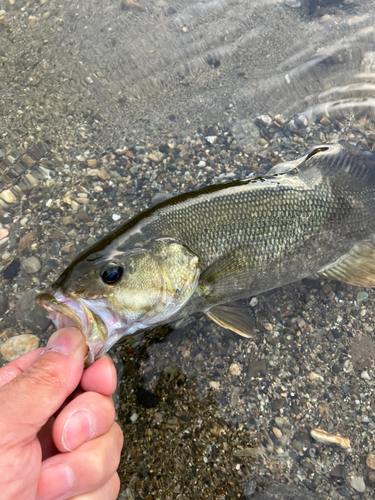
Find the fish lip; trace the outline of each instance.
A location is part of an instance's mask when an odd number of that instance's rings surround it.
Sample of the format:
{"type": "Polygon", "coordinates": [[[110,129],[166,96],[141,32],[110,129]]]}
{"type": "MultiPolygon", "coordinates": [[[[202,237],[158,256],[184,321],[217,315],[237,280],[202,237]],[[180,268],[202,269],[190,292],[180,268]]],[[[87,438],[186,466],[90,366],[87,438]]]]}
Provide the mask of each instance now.
{"type": "Polygon", "coordinates": [[[60,292],[55,292],[54,295],[47,293],[39,294],[36,298],[37,303],[45,308],[49,312],[49,317],[55,324],[57,328],[61,328],[74,325],[82,331],[87,339],[87,322],[84,310],[80,303],[73,298],[60,292]],[[80,308],[79,312],[70,306],[72,302],[80,308]],[[64,319],[65,318],[70,321],[73,325],[64,319]]]}

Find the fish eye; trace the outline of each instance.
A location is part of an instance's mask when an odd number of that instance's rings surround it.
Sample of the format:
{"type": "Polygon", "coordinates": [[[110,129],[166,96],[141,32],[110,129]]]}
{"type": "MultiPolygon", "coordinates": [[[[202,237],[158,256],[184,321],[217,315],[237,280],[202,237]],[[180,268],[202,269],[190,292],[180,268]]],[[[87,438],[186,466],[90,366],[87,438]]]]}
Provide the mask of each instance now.
{"type": "Polygon", "coordinates": [[[112,263],[104,269],[101,274],[101,277],[104,283],[108,285],[113,285],[118,282],[121,278],[123,274],[123,268],[117,264],[116,263],[112,263]]]}

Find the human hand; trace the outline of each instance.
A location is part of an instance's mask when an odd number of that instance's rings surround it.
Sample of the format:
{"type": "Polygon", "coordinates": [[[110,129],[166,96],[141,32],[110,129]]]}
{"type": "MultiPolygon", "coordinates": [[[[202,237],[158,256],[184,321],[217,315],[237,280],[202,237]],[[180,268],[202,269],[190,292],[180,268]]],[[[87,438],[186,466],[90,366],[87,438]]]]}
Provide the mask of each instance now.
{"type": "Polygon", "coordinates": [[[0,496],[2,500],[116,500],[119,489],[119,478],[116,472],[119,462],[123,439],[121,429],[114,421],[115,413],[111,395],[116,389],[116,371],[108,355],[99,359],[83,373],[83,366],[87,348],[82,332],[75,328],[65,328],[52,335],[45,349],[41,348],[30,352],[0,369],[0,496]]]}

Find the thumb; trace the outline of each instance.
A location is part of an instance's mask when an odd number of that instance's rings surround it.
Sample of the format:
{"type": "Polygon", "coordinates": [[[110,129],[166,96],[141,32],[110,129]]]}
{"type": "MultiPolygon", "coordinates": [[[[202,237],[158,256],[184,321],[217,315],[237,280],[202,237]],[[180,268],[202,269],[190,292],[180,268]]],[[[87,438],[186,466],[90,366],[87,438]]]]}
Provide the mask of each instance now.
{"type": "Polygon", "coordinates": [[[18,443],[26,443],[33,439],[41,428],[60,407],[78,385],[82,375],[84,359],[87,349],[83,334],[76,328],[65,328],[54,333],[40,356],[21,374],[0,388],[0,406],[1,410],[0,419],[0,447],[9,445],[13,446],[18,443]]]}

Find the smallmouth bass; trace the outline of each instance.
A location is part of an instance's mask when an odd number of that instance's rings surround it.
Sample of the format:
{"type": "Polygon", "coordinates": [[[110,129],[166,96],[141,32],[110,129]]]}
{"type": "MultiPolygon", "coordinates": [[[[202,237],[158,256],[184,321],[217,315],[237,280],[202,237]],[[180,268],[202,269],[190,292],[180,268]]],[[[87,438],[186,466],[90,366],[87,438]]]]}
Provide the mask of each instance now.
{"type": "Polygon", "coordinates": [[[337,144],[319,146],[300,159],[278,165],[264,177],[252,178],[209,187],[177,196],[148,209],[121,226],[78,256],[52,285],[54,294],[40,294],[37,299],[48,311],[57,328],[70,325],[77,325],[84,332],[89,348],[89,363],[109,350],[120,338],[154,326],[178,321],[194,313],[203,312],[220,325],[246,337],[251,336],[248,318],[244,311],[232,302],[314,275],[320,275],[354,285],[375,286],[375,153],[365,150],[362,146],[342,142],[337,144]]]}

